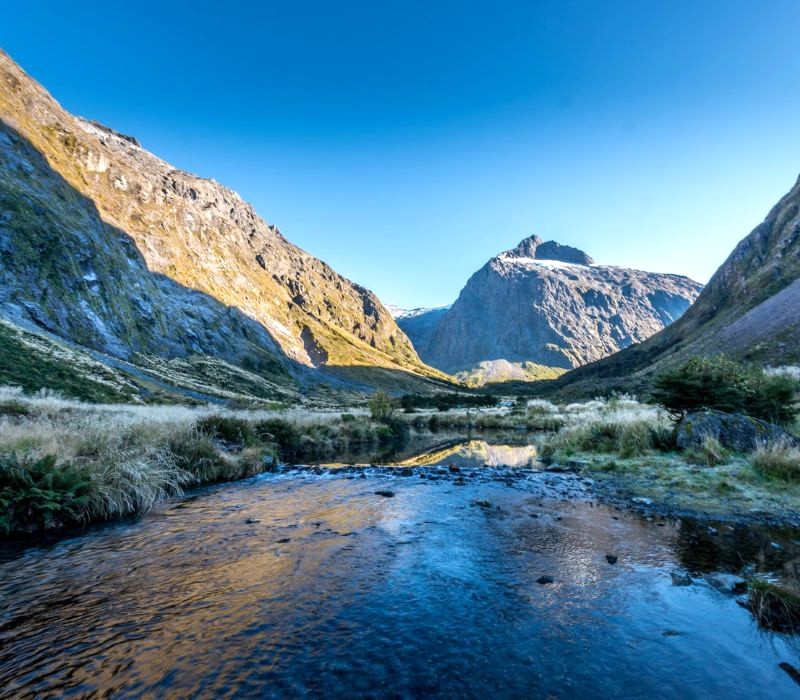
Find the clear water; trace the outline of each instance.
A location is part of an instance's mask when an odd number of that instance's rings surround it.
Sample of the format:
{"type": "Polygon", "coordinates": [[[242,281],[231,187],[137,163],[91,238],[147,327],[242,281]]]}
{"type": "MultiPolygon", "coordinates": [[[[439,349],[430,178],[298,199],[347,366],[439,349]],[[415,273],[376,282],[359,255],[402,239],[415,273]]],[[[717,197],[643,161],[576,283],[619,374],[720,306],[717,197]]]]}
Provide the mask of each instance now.
{"type": "Polygon", "coordinates": [[[778,573],[798,562],[797,533],[719,526],[717,536],[696,522],[648,520],[593,503],[591,486],[574,477],[518,469],[513,479],[494,468],[463,474],[464,486],[441,474],[445,469],[400,476],[374,471],[317,475],[299,472],[215,487],[138,519],[35,546],[8,548],[0,555],[0,697],[477,697],[786,698],[800,696],[800,688],[778,665],[784,661],[800,667],[800,655],[794,639],[760,631],[747,611],[702,580],[703,573],[751,566],[778,573]],[[673,586],[672,571],[691,571],[695,585],[673,586]],[[555,578],[550,586],[536,583],[543,574],[555,578]],[[392,499],[374,494],[378,490],[394,491],[392,499]],[[605,554],[618,555],[617,564],[608,564],[605,554]]]}

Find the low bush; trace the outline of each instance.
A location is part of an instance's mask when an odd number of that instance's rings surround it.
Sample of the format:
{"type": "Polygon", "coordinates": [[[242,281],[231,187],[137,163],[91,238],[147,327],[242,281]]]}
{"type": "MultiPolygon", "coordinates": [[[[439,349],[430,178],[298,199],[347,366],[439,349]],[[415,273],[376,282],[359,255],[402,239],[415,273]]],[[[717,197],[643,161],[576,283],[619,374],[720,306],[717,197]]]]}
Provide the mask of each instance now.
{"type": "Polygon", "coordinates": [[[800,449],[782,440],[768,444],[759,446],[750,456],[749,461],[752,468],[762,476],[787,481],[800,481],[800,449]]]}
{"type": "Polygon", "coordinates": [[[539,452],[546,459],[551,459],[559,452],[569,455],[580,452],[595,453],[615,453],[624,458],[642,456],[656,449],[670,449],[671,442],[664,437],[664,427],[646,420],[622,421],[600,418],[585,423],[581,423],[567,427],[545,440],[539,452]]]}
{"type": "Polygon", "coordinates": [[[791,425],[798,413],[797,403],[798,382],[790,375],[769,373],[760,368],[743,365],[721,356],[709,358],[693,358],[679,369],[661,374],[655,379],[652,399],[678,417],[692,411],[710,409],[732,413],[737,412],[782,425],[791,425]]]}
{"type": "Polygon", "coordinates": [[[86,473],[70,465],[57,465],[55,457],[27,458],[12,454],[0,457],[0,529],[6,533],[25,531],[30,532],[59,527],[68,527],[79,523],[85,518],[92,493],[92,480],[86,473]]]}
{"type": "Polygon", "coordinates": [[[252,444],[256,439],[256,434],[252,426],[248,421],[232,416],[214,414],[200,419],[197,423],[197,428],[211,437],[233,445],[243,446],[247,444],[252,444]]]}

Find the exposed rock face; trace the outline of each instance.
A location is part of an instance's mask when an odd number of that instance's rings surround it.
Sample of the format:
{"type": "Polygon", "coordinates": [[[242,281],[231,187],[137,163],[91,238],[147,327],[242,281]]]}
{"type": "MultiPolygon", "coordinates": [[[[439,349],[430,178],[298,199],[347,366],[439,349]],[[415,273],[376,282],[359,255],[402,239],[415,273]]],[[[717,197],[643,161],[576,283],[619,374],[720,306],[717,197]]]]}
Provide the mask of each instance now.
{"type": "Polygon", "coordinates": [[[633,343],[640,342],[679,318],[696,298],[702,287],[686,277],[653,273],[597,264],[583,251],[553,242],[545,242],[535,236],[524,240],[515,248],[498,255],[472,276],[451,308],[440,315],[432,332],[420,335],[414,326],[400,319],[400,323],[427,363],[449,372],[468,369],[486,361],[531,362],[551,367],[571,368],[599,359],[633,343]]]}
{"type": "Polygon", "coordinates": [[[412,341],[415,349],[420,356],[428,351],[430,340],[439,322],[450,307],[422,308],[407,310],[394,306],[388,306],[390,311],[398,325],[412,341]]]}
{"type": "Polygon", "coordinates": [[[722,447],[741,453],[751,452],[761,444],[779,441],[794,445],[800,445],[800,440],[776,425],[741,414],[729,414],[717,411],[702,411],[688,414],[682,419],[677,428],[676,440],[678,448],[682,450],[700,449],[707,438],[714,438],[722,447]]]}
{"type": "Polygon", "coordinates": [[[236,193],[219,184],[176,169],[140,147],[138,140],[98,124],[69,115],[4,53],[0,54],[0,314],[17,322],[31,323],[68,339],[121,358],[147,352],[175,358],[203,352],[236,362],[287,359],[289,365],[374,365],[432,374],[420,361],[412,345],[374,294],[336,273],[332,268],[287,241],[276,227],[266,223],[236,193]]]}
{"type": "Polygon", "coordinates": [[[677,322],[647,341],[596,363],[566,374],[551,389],[576,398],[611,389],[646,390],[655,374],[683,363],[692,356],[724,353],[734,358],[776,365],[800,363],[800,178],[792,188],[769,213],[764,222],[743,239],[717,271],[689,311],[677,322]]]}

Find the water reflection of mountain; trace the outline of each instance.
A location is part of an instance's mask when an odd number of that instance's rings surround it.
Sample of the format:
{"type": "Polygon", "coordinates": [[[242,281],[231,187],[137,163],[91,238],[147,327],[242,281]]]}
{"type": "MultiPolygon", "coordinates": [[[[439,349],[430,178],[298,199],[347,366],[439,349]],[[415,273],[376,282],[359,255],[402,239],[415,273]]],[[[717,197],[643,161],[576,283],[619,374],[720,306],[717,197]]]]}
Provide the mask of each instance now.
{"type": "Polygon", "coordinates": [[[460,467],[480,467],[486,465],[493,467],[499,466],[518,467],[532,466],[538,463],[537,447],[531,444],[525,445],[491,444],[483,440],[469,440],[415,455],[395,463],[400,466],[447,465],[454,464],[460,467]]]}

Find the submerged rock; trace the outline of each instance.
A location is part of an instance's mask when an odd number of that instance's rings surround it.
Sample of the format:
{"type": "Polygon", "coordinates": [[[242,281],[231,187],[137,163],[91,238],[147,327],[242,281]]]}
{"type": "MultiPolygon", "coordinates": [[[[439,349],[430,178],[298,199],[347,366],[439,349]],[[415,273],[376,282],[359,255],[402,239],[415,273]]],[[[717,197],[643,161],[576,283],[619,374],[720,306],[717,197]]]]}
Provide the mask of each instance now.
{"type": "Polygon", "coordinates": [[[672,584],[675,586],[689,586],[693,584],[693,580],[689,574],[684,572],[672,572],[671,574],[672,584]]]}
{"type": "Polygon", "coordinates": [[[612,565],[617,563],[618,559],[619,558],[615,555],[606,554],[605,558],[608,563],[612,565]]]}
{"type": "Polygon", "coordinates": [[[739,576],[732,574],[719,572],[706,575],[705,579],[708,584],[717,590],[723,593],[736,594],[745,592],[747,588],[747,582],[739,576]]]}
{"type": "Polygon", "coordinates": [[[554,579],[552,576],[546,575],[542,575],[537,579],[537,583],[542,584],[540,585],[545,585],[554,583],[554,579]]]}
{"type": "Polygon", "coordinates": [[[714,438],[724,448],[743,453],[752,451],[763,443],[783,440],[800,448],[800,440],[777,425],[738,413],[725,413],[718,411],[689,412],[678,425],[676,435],[676,444],[680,450],[689,450],[702,448],[707,438],[714,438]]]}
{"type": "Polygon", "coordinates": [[[376,496],[377,495],[388,498],[391,498],[395,496],[395,492],[388,490],[378,490],[374,492],[376,496]]]}

